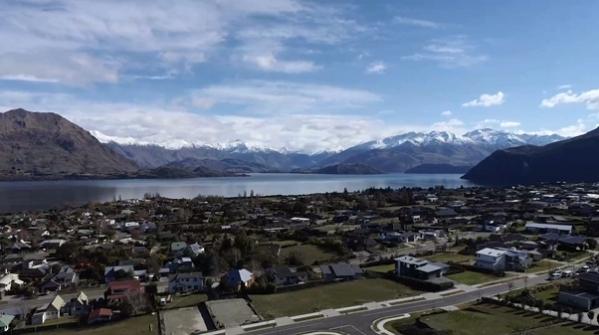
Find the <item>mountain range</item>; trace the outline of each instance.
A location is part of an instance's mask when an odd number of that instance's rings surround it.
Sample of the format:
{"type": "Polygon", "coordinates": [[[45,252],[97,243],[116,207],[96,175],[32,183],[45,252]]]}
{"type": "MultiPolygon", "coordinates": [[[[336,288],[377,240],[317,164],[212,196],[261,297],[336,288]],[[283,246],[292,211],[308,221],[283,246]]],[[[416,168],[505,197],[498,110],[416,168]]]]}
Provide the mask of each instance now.
{"type": "Polygon", "coordinates": [[[322,152],[314,154],[295,152],[285,152],[264,148],[252,148],[239,141],[227,146],[194,146],[170,149],[155,145],[129,145],[113,143],[101,143],[87,131],[56,114],[29,112],[21,109],[0,113],[0,177],[6,179],[49,179],[73,177],[139,177],[160,178],[169,177],[226,176],[257,172],[288,172],[311,173],[361,174],[403,172],[423,164],[435,164],[439,167],[448,166],[473,166],[496,150],[525,145],[542,145],[564,139],[557,135],[541,135],[519,134],[489,129],[481,129],[458,135],[448,132],[412,132],[360,144],[339,152],[322,152]]]}
{"type": "Polygon", "coordinates": [[[503,184],[507,185],[536,183],[543,182],[594,182],[599,181],[599,134],[599,128],[585,134],[568,139],[559,141],[542,146],[527,145],[500,150],[495,152],[468,171],[462,178],[479,183],[488,184],[503,184]]]}

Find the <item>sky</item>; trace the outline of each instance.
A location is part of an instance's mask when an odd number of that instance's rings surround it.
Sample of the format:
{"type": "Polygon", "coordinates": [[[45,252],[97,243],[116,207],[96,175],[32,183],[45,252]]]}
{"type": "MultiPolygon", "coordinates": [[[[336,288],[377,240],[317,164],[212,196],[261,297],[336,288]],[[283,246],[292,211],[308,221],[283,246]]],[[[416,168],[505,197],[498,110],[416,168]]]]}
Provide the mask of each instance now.
{"type": "Polygon", "coordinates": [[[250,146],[311,153],[326,150],[338,150],[366,141],[409,131],[450,131],[459,134],[478,128],[491,128],[518,132],[557,133],[570,137],[595,128],[599,121],[599,1],[441,0],[315,1],[293,0],[2,0],[0,12],[0,111],[21,107],[34,111],[59,113],[88,130],[102,141],[163,145],[171,148],[192,145],[226,145],[240,140],[250,146]]]}

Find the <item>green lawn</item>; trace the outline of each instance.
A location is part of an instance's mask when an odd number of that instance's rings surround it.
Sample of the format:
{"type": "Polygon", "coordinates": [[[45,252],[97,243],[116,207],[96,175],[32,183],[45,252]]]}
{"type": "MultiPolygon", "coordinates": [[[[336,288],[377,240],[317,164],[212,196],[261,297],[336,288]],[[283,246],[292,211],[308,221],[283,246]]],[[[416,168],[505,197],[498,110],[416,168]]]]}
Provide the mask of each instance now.
{"type": "Polygon", "coordinates": [[[364,268],[364,270],[374,272],[382,273],[386,273],[390,271],[394,271],[395,269],[395,264],[384,264],[380,265],[372,266],[364,268]]]}
{"type": "MultiPolygon", "coordinates": [[[[459,311],[428,315],[420,318],[420,320],[430,327],[440,331],[451,331],[451,335],[503,335],[516,334],[539,335],[589,335],[594,334],[594,331],[587,331],[572,327],[569,322],[562,322],[554,324],[555,319],[538,315],[527,313],[506,307],[482,304],[477,304],[459,311]]],[[[394,331],[399,334],[396,329],[394,331]]]]}
{"type": "Polygon", "coordinates": [[[556,268],[560,266],[560,264],[549,260],[541,260],[528,269],[527,270],[526,272],[531,273],[539,272],[544,271],[548,271],[554,268],[556,268]]]}
{"type": "Polygon", "coordinates": [[[443,253],[439,253],[423,257],[428,260],[436,262],[447,262],[451,261],[457,263],[469,263],[473,261],[474,260],[474,256],[470,255],[463,255],[458,253],[444,252],[443,253]]]}
{"type": "Polygon", "coordinates": [[[159,334],[158,324],[156,315],[145,315],[143,316],[135,317],[120,321],[97,326],[67,329],[47,330],[42,331],[44,334],[53,335],[73,335],[77,334],[88,335],[115,335],[119,334],[134,335],[155,335],[159,334]],[[150,325],[152,325],[152,330],[150,331],[150,325]]]}
{"type": "Polygon", "coordinates": [[[280,255],[279,257],[283,260],[294,254],[303,264],[308,265],[312,265],[316,262],[324,262],[329,261],[335,258],[336,256],[335,254],[327,252],[314,245],[306,244],[302,245],[298,245],[284,248],[281,248],[280,255]]]}
{"type": "Polygon", "coordinates": [[[330,308],[337,308],[349,306],[375,301],[381,301],[416,295],[420,293],[394,281],[382,279],[361,279],[341,283],[329,284],[290,292],[262,295],[252,295],[251,298],[254,306],[259,314],[267,319],[283,316],[291,316],[314,312],[330,308]]]}
{"type": "Polygon", "coordinates": [[[463,284],[470,285],[474,285],[500,279],[502,278],[489,274],[466,270],[466,271],[459,273],[447,275],[448,278],[456,281],[463,284]]]}

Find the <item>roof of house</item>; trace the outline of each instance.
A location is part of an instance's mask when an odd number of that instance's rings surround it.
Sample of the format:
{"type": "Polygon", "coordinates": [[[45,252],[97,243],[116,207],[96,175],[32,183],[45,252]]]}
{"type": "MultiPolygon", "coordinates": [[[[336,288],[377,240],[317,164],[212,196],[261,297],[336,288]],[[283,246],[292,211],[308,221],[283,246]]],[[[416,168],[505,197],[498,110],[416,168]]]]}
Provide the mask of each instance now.
{"type": "Polygon", "coordinates": [[[413,264],[417,266],[422,266],[428,263],[428,261],[424,260],[414,257],[407,255],[405,255],[395,259],[397,261],[408,264],[413,264]]]}
{"type": "Polygon", "coordinates": [[[549,229],[554,230],[571,231],[572,229],[572,225],[558,224],[554,224],[540,223],[528,222],[530,223],[526,223],[525,227],[527,228],[540,229],[549,229]]]}
{"type": "Polygon", "coordinates": [[[350,277],[355,276],[362,273],[362,271],[359,267],[352,265],[348,263],[341,262],[339,263],[331,264],[330,267],[333,274],[337,277],[350,277]]]}
{"type": "Polygon", "coordinates": [[[507,252],[504,250],[502,250],[490,248],[485,248],[476,252],[477,255],[482,255],[494,257],[497,257],[505,254],[507,252]]]}
{"type": "Polygon", "coordinates": [[[107,308],[98,308],[100,309],[95,309],[91,311],[89,315],[89,319],[95,319],[99,317],[111,317],[113,313],[111,309],[107,308]]]}
{"type": "Polygon", "coordinates": [[[250,281],[253,277],[253,273],[249,271],[246,269],[234,269],[230,271],[229,272],[227,276],[229,284],[237,284],[244,283],[244,284],[250,281]]]}
{"type": "Polygon", "coordinates": [[[0,326],[1,328],[8,327],[15,317],[12,315],[6,314],[2,314],[4,315],[0,315],[0,326]]]}

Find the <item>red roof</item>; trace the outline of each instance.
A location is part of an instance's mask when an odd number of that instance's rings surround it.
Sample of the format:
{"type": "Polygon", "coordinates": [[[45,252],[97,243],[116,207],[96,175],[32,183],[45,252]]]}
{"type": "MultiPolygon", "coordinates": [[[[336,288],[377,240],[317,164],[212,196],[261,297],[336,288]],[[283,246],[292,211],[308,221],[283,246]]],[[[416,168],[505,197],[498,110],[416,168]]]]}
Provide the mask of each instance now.
{"type": "Polygon", "coordinates": [[[89,315],[89,319],[95,319],[99,317],[111,317],[113,314],[111,309],[105,308],[101,308],[93,310],[92,310],[89,315]]]}
{"type": "Polygon", "coordinates": [[[136,291],[140,292],[142,291],[142,287],[139,281],[134,279],[129,280],[115,281],[109,283],[108,287],[108,291],[111,293],[127,291],[136,291]]]}

